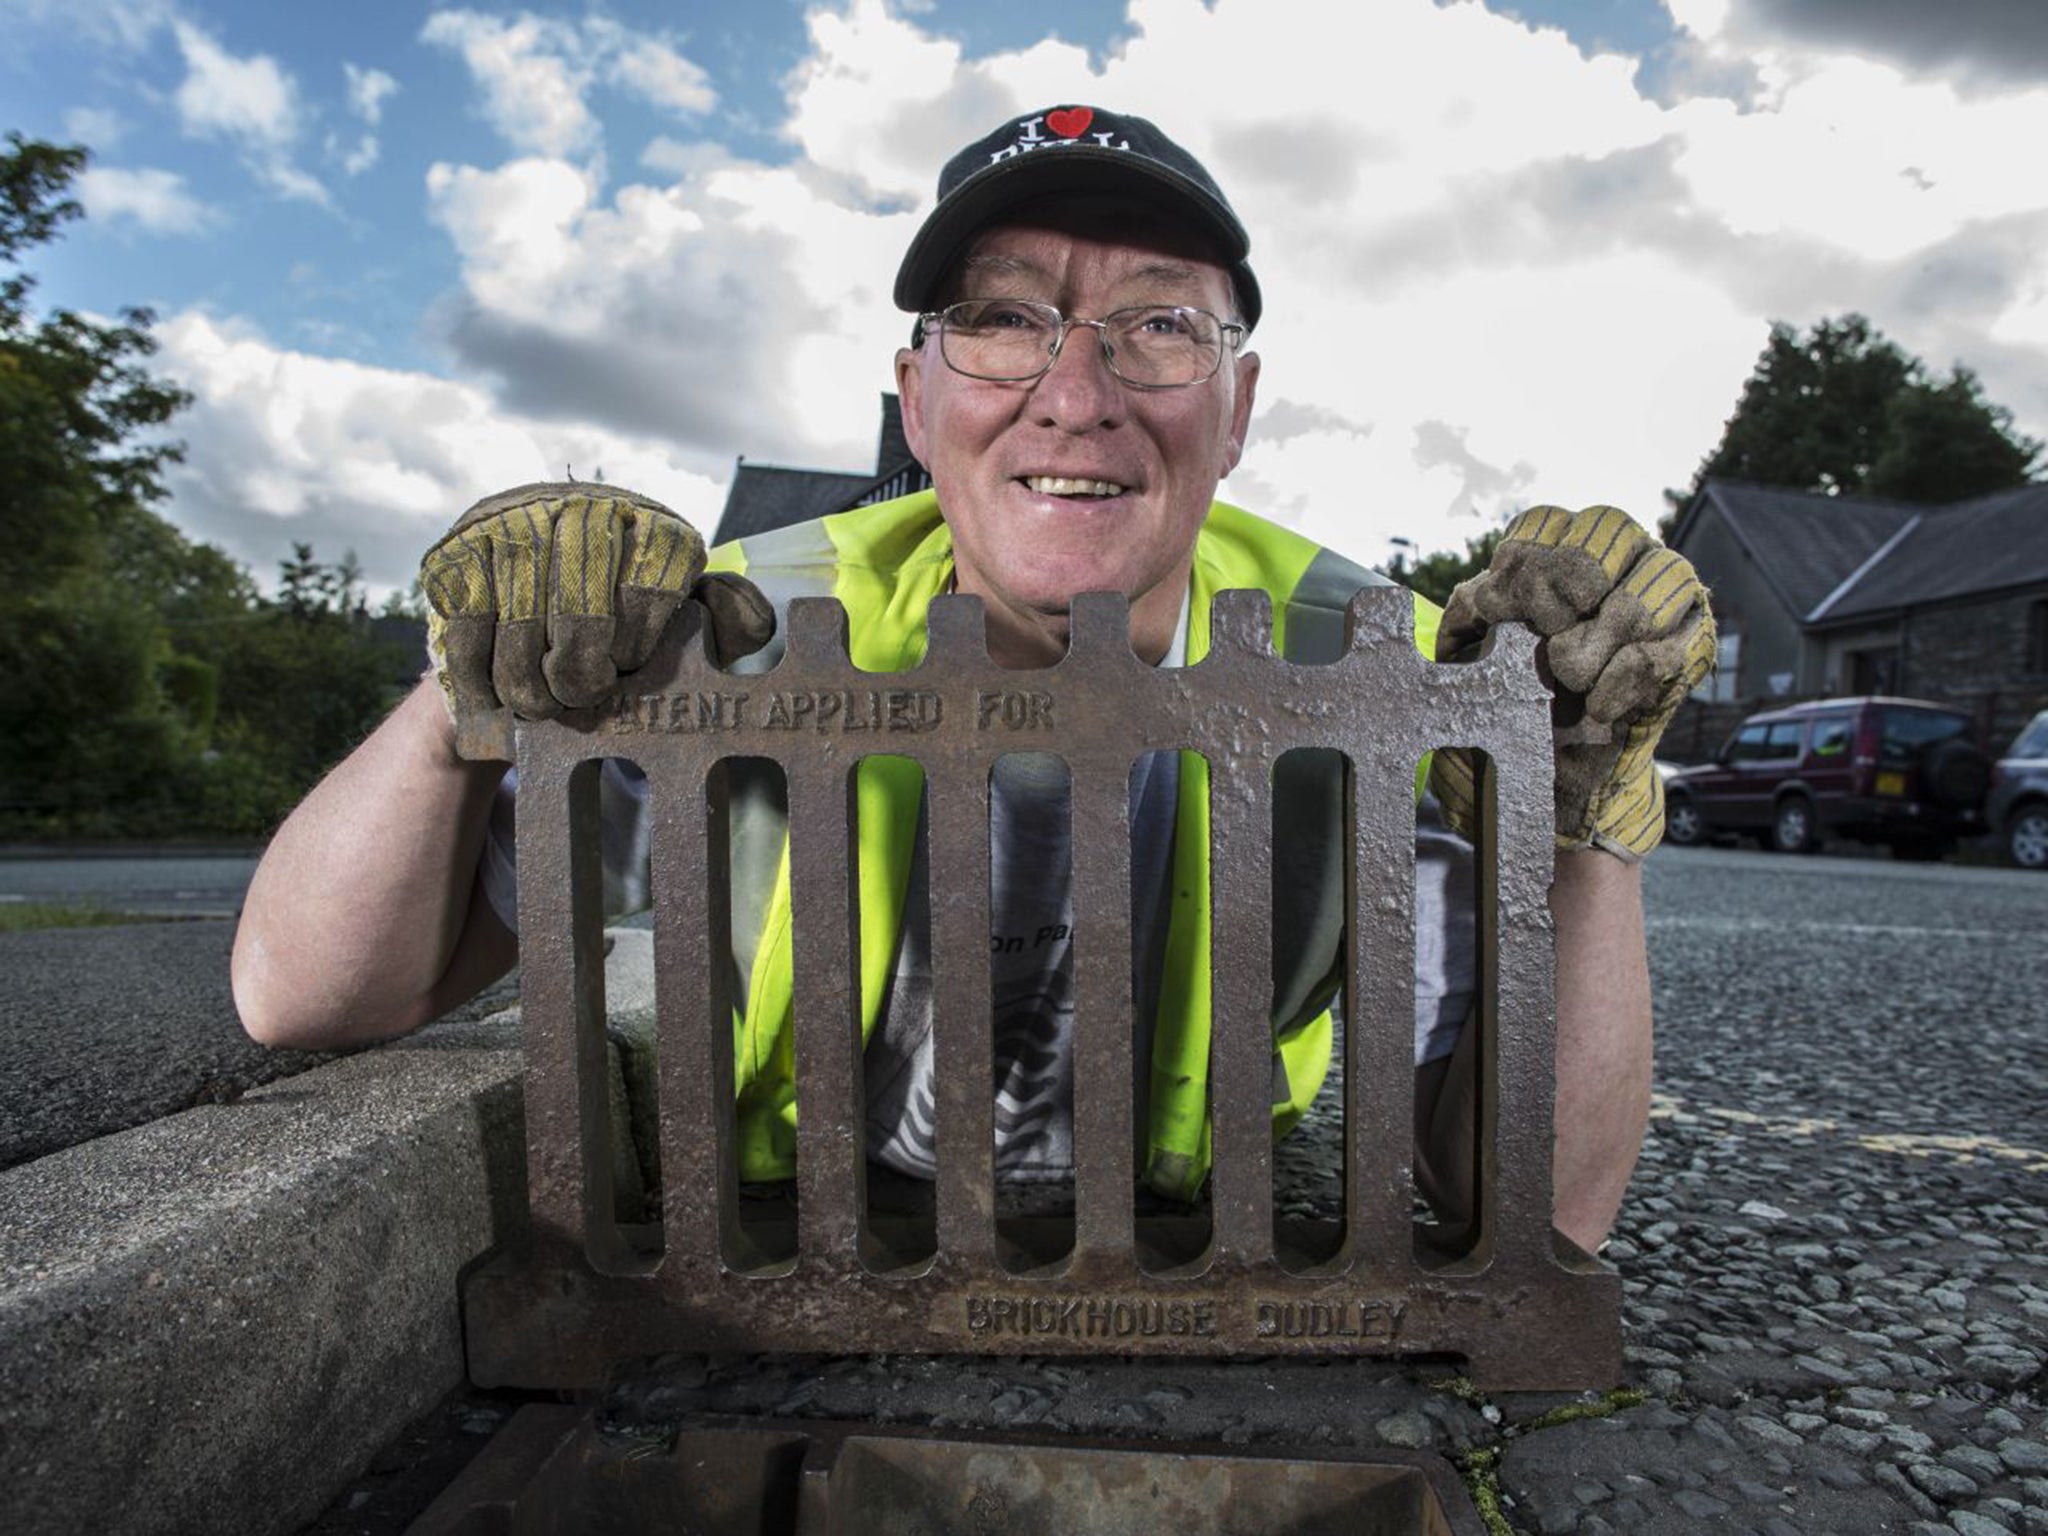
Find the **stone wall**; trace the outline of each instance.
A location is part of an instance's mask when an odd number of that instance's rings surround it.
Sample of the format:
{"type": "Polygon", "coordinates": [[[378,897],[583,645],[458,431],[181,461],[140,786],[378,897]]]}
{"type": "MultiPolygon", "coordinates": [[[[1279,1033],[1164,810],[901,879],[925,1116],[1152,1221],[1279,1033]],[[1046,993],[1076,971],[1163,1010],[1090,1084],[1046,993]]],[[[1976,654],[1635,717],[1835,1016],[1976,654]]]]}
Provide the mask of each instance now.
{"type": "Polygon", "coordinates": [[[2035,608],[2048,600],[2048,587],[2036,587],[1987,599],[1913,610],[1902,621],[1900,691],[1910,696],[1930,698],[1968,708],[1976,716],[1985,746],[1996,755],[2037,711],[2048,707],[2048,671],[2029,664],[2048,659],[2029,655],[2029,636],[2035,608]]]}

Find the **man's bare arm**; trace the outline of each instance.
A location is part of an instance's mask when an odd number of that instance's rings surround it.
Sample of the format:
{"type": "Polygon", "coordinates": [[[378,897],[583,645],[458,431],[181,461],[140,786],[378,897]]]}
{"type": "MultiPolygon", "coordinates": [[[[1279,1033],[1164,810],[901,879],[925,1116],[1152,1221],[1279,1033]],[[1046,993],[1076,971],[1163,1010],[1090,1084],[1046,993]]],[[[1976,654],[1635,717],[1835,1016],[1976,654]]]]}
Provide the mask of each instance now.
{"type": "MultiPolygon", "coordinates": [[[[1599,851],[1559,851],[1549,900],[1555,929],[1556,981],[1555,1132],[1553,1162],[1553,1223],[1577,1244],[1591,1253],[1610,1231],[1637,1159],[1647,1122],[1651,1088],[1652,1022],[1640,889],[1640,865],[1599,851]]],[[[1417,1069],[1416,1174],[1423,1190],[1454,1233],[1470,1220],[1474,1194],[1479,1030],[1467,1027],[1454,1054],[1417,1069]]]]}
{"type": "Polygon", "coordinates": [[[1650,1108],[1653,1031],[1639,865],[1594,850],[1559,852],[1550,902],[1555,927],[1557,1032],[1554,1175],[1554,1224],[1589,1253],[1604,1240],[1614,1221],[1639,1154],[1650,1108]]]}
{"type": "Polygon", "coordinates": [[[318,1050],[393,1038],[429,1022],[505,973],[516,960],[516,942],[483,899],[476,872],[493,795],[505,765],[466,763],[455,754],[453,728],[435,685],[430,680],[414,690],[373,734],[315,788],[275,834],[251,881],[234,947],[232,973],[235,1002],[247,1033],[266,1045],[318,1050]]]}

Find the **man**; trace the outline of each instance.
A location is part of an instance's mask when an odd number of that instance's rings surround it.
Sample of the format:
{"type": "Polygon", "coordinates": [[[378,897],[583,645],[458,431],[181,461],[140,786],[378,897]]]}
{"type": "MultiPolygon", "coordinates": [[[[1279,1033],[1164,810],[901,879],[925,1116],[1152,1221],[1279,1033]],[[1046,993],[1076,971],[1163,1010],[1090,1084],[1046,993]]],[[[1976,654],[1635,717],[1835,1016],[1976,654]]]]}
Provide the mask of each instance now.
{"type": "MultiPolygon", "coordinates": [[[[1199,660],[1215,590],[1250,585],[1272,593],[1290,657],[1314,661],[1366,571],[1212,498],[1242,453],[1261,366],[1243,344],[1263,307],[1244,230],[1207,171],[1147,121],[1083,106],[1015,119],[954,157],[897,277],[896,302],[919,319],[895,366],[908,438],[935,490],[716,551],[705,578],[695,535],[651,502],[589,486],[530,486],[476,506],[426,560],[440,686],[424,685],[289,818],[253,878],[234,961],[236,1000],[252,1036],[276,1045],[327,1046],[388,1038],[437,1017],[512,965],[515,873],[501,766],[459,761],[445,703],[541,716],[598,703],[640,661],[685,593],[705,602],[719,649],[757,670],[777,654],[764,608],[810,592],[842,599],[859,665],[897,671],[922,655],[924,604],[949,589],[983,600],[991,655],[1005,667],[1045,666],[1064,652],[1070,599],[1084,590],[1127,594],[1134,650],[1152,665],[1199,660]]],[[[1508,618],[1535,623],[1570,701],[1612,728],[1605,743],[1559,747],[1556,1223],[1583,1247],[1596,1247],[1614,1218],[1648,1115],[1651,1026],[1636,857],[1655,841],[1662,807],[1649,757],[1658,731],[1711,652],[1711,631],[1690,572],[1616,513],[1538,511],[1519,520],[1492,571],[1457,600],[1439,641],[1434,611],[1417,601],[1418,644],[1452,654],[1508,618]]],[[[1183,899],[1206,875],[1199,790],[1166,752],[1141,764],[1133,798],[1141,1064],[1148,1183],[1189,1198],[1205,1177],[1206,938],[1183,899]]],[[[919,908],[934,869],[919,837],[917,780],[873,763],[864,769],[862,994],[872,1156],[910,1173],[930,1171],[930,1008],[919,908]]],[[[789,1071],[787,878],[773,875],[781,813],[771,785],[736,786],[734,885],[743,1172],[786,1174],[795,1143],[789,1071]]],[[[1474,1032],[1457,1030],[1467,982],[1456,921],[1457,845],[1438,835],[1419,844],[1417,1164],[1426,1187],[1453,1208],[1469,1184],[1474,1032]]],[[[1071,956],[1049,953],[1006,975],[998,942],[998,1170],[1009,1178],[1061,1177],[1070,1158],[1071,1052],[1059,1034],[1071,956]]],[[[1276,861],[1276,1131],[1300,1116],[1327,1066],[1339,861],[1328,824],[1276,861]]],[[[1068,866],[1058,777],[1026,759],[999,771],[992,793],[994,921],[1058,929],[1068,866]]],[[[631,774],[607,778],[607,882],[623,905],[644,890],[644,820],[631,774]]],[[[1470,813],[1468,766],[1452,759],[1437,776],[1454,824],[1470,813]]],[[[1328,783],[1303,781],[1301,805],[1327,805],[1328,783]]]]}

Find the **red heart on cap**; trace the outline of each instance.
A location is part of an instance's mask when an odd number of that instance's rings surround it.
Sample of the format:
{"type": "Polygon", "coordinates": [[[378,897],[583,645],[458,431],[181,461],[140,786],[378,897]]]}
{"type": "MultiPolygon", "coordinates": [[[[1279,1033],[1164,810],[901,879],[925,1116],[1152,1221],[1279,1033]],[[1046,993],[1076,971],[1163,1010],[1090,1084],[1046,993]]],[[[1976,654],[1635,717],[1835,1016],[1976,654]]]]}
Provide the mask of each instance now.
{"type": "Polygon", "coordinates": [[[1075,139],[1087,130],[1093,120],[1093,108],[1082,106],[1070,109],[1056,110],[1048,114],[1047,123],[1054,133],[1065,139],[1075,139]]]}

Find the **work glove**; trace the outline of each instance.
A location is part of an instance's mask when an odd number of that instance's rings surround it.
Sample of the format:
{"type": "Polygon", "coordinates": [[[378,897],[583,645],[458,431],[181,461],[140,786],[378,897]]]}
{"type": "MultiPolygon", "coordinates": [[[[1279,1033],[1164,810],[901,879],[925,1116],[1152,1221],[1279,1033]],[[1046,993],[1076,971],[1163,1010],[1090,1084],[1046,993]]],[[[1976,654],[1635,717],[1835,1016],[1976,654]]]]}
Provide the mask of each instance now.
{"type": "MultiPolygon", "coordinates": [[[[1649,536],[1624,513],[1607,506],[1571,513],[1553,506],[1524,511],[1510,524],[1487,569],[1454,589],[1439,627],[1436,656],[1442,661],[1470,654],[1495,623],[1521,622],[1539,637],[1538,660],[1553,688],[1557,847],[1567,849],[1597,847],[1633,862],[1656,846],[1663,832],[1663,789],[1653,761],[1656,745],[1676,708],[1713,668],[1717,638],[1706,595],[1690,563],[1649,536]]],[[[1471,754],[1448,749],[1434,756],[1431,781],[1451,825],[1470,836],[1477,794],[1471,754]]]]}
{"type": "Polygon", "coordinates": [[[755,651],[774,633],[773,609],[757,588],[739,576],[705,572],[705,542],[689,524],[650,498],[607,485],[569,482],[529,484],[474,504],[423,558],[420,583],[428,605],[429,654],[445,700],[457,723],[506,707],[523,718],[542,719],[601,704],[615,692],[620,675],[644,665],[681,602],[694,596],[708,612],[714,658],[724,662],[755,651]]]}

